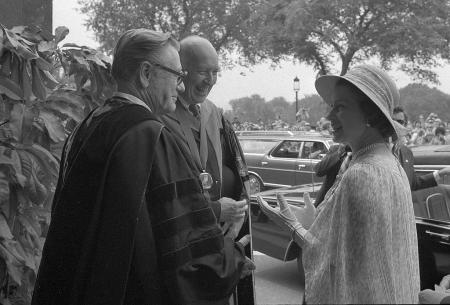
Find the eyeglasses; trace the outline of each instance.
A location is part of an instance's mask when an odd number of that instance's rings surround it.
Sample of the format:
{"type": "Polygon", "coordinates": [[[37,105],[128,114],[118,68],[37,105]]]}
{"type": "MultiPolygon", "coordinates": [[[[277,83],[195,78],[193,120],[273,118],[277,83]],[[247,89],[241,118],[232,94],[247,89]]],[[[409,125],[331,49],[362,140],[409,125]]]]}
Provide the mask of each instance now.
{"type": "Polygon", "coordinates": [[[406,125],[406,122],[403,120],[399,119],[395,119],[395,121],[404,126],[406,125]]]}
{"type": "Polygon", "coordinates": [[[153,65],[177,76],[177,84],[180,85],[185,77],[187,76],[187,72],[183,71],[177,71],[165,66],[158,63],[150,62],[153,65]]]}

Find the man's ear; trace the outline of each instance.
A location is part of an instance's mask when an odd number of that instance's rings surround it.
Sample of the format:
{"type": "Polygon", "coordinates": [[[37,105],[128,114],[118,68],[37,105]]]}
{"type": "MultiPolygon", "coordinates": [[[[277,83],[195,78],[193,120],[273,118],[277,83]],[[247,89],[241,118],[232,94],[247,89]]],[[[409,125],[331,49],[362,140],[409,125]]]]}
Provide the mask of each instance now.
{"type": "Polygon", "coordinates": [[[145,62],[142,62],[139,68],[139,83],[143,88],[147,88],[149,86],[151,77],[152,77],[151,72],[152,67],[150,63],[147,61],[143,61],[145,62]]]}

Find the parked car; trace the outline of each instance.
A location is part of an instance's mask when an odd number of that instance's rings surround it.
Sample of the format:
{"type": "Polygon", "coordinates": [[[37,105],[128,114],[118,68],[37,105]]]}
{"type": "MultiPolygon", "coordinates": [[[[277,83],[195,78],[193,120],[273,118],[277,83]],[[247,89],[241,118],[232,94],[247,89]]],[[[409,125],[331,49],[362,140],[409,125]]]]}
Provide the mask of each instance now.
{"type": "Polygon", "coordinates": [[[261,191],[267,188],[284,187],[308,183],[312,182],[314,184],[323,180],[314,174],[314,167],[329,150],[332,145],[335,145],[331,137],[317,132],[266,131],[242,131],[237,133],[247,164],[249,170],[251,191],[252,193],[261,191]]]}
{"type": "MultiPolygon", "coordinates": [[[[450,185],[439,185],[439,186],[416,191],[412,193],[415,215],[419,246],[419,253],[421,284],[421,289],[434,289],[434,284],[438,284],[444,275],[450,274],[450,185]]],[[[284,261],[297,259],[301,264],[301,250],[298,246],[290,244],[290,236],[288,232],[283,230],[270,220],[260,209],[256,201],[256,195],[252,194],[251,201],[252,241],[254,250],[284,261]]],[[[450,145],[443,146],[421,146],[412,148],[415,159],[415,169],[418,174],[424,174],[443,167],[450,166],[450,145]]],[[[260,193],[270,205],[276,205],[275,192],[282,192],[293,209],[304,207],[303,193],[308,191],[314,200],[319,185],[310,183],[304,185],[268,190],[260,193]]],[[[300,273],[303,277],[302,265],[298,264],[300,273]]]]}

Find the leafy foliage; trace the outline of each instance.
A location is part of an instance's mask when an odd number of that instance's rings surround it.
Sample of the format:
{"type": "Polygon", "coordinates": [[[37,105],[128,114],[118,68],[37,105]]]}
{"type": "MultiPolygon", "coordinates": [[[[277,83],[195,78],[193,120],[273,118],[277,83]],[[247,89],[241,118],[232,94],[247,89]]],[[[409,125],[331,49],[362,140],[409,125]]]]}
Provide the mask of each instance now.
{"type": "Polygon", "coordinates": [[[67,136],[90,110],[111,94],[114,84],[110,75],[110,59],[102,54],[88,47],[71,44],[58,45],[70,31],[65,27],[58,27],[53,35],[33,26],[18,26],[8,30],[0,24],[0,272],[0,304],[28,304],[31,300],[32,291],[39,264],[46,231],[50,221],[50,208],[57,180],[59,165],[59,152],[67,136]]]}
{"type": "Polygon", "coordinates": [[[86,24],[94,31],[104,51],[111,51],[120,34],[129,29],[136,28],[146,28],[171,33],[180,39],[192,34],[201,35],[210,40],[217,51],[223,51],[222,55],[226,56],[226,51],[241,49],[248,45],[246,30],[246,23],[255,5],[259,1],[253,0],[225,0],[221,1],[211,0],[174,0],[170,1],[162,0],[147,1],[143,0],[121,0],[115,1],[103,0],[99,1],[79,0],[82,7],[81,11],[89,16],[86,24]]]}
{"type": "Polygon", "coordinates": [[[300,61],[314,65],[320,74],[331,73],[335,62],[341,61],[340,73],[344,75],[350,65],[377,56],[386,69],[394,62],[401,63],[401,69],[421,80],[437,82],[436,74],[429,69],[438,65],[439,56],[448,60],[450,35],[449,27],[450,5],[448,1],[429,0],[419,1],[400,0],[396,1],[338,0],[314,1],[300,0],[266,0],[261,2],[248,24],[250,28],[247,32],[253,34],[248,40],[253,43],[248,46],[245,55],[253,59],[270,59],[277,61],[292,56],[300,61]]]}
{"type": "MultiPolygon", "coordinates": [[[[287,101],[282,97],[277,97],[269,101],[256,94],[251,96],[232,100],[228,103],[232,106],[232,111],[225,112],[225,114],[230,121],[236,116],[240,122],[248,122],[257,123],[261,120],[266,123],[275,121],[279,118],[287,123],[294,124],[296,119],[295,116],[295,102],[291,103],[287,101]]],[[[312,122],[313,126],[321,117],[326,115],[328,110],[327,106],[318,95],[310,95],[298,101],[298,105],[299,109],[307,109],[309,116],[308,121],[312,122]]]]}
{"type": "Polygon", "coordinates": [[[447,94],[435,88],[431,88],[423,84],[410,84],[400,90],[401,99],[401,103],[403,106],[411,121],[418,120],[421,113],[426,118],[431,113],[437,113],[441,119],[447,122],[450,122],[450,95],[447,94]]]}

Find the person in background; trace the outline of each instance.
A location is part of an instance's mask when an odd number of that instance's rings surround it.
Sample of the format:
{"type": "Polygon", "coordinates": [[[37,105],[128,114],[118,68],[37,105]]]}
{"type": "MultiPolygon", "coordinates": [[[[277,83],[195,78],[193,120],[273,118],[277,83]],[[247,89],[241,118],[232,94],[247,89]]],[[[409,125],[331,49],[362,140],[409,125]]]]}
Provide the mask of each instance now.
{"type": "Polygon", "coordinates": [[[119,39],[115,48],[112,73],[119,90],[101,106],[93,110],[66,141],[63,152],[58,183],[52,207],[52,219],[45,243],[32,301],[32,305],[52,305],[71,304],[75,305],[194,304],[226,304],[240,277],[248,275],[253,267],[251,261],[245,258],[243,248],[249,241],[249,235],[236,244],[234,240],[239,228],[235,228],[227,237],[223,235],[208,201],[204,197],[197,171],[184,143],[180,142],[160,121],[159,115],[175,110],[177,95],[184,90],[182,69],[178,53],[179,43],[168,34],[144,29],[126,31],[119,39]]]}
{"type": "MultiPolygon", "coordinates": [[[[333,129],[334,141],[350,146],[352,154],[345,157],[335,181],[314,213],[312,225],[307,229],[299,222],[282,195],[278,194],[279,208],[273,208],[258,195],[258,202],[263,211],[276,223],[292,232],[292,238],[301,247],[306,280],[305,294],[307,303],[315,304],[382,303],[417,303],[420,286],[417,236],[410,188],[406,174],[393,154],[389,145],[389,137],[397,138],[399,125],[392,120],[392,111],[398,96],[398,91],[392,79],[382,70],[374,66],[362,65],[353,68],[342,76],[321,76],[316,81],[316,89],[321,96],[332,108],[329,116],[333,129]]],[[[311,206],[309,194],[305,193],[304,200],[307,207],[311,206]]]]}
{"type": "MultiPolygon", "coordinates": [[[[405,142],[401,140],[402,136],[400,134],[399,140],[395,142],[392,147],[392,152],[398,159],[403,168],[406,173],[410,185],[411,191],[437,186],[438,183],[442,183],[443,179],[446,175],[450,174],[450,167],[444,168],[425,175],[417,175],[414,169],[414,157],[412,152],[410,148],[403,143],[405,142]]],[[[398,106],[394,108],[392,117],[395,121],[403,126],[406,126],[408,122],[408,118],[405,112],[402,107],[398,106]]]]}
{"type": "MultiPolygon", "coordinates": [[[[224,224],[224,230],[240,219],[244,220],[244,215],[248,209],[249,191],[248,173],[242,150],[230,122],[224,118],[222,113],[207,97],[217,80],[219,69],[218,54],[210,42],[206,39],[199,36],[189,36],[180,41],[180,58],[183,69],[188,72],[183,81],[186,89],[177,99],[175,112],[165,115],[163,119],[167,127],[185,141],[193,158],[202,178],[205,196],[211,200],[213,209],[219,222],[224,224]]],[[[244,296],[253,295],[253,284],[241,289],[241,283],[237,289],[242,303],[254,301],[249,299],[243,300],[244,296]]],[[[247,216],[243,225],[244,231],[249,230],[249,220],[247,216]]],[[[251,256],[251,251],[247,249],[247,253],[251,256]]],[[[242,236],[242,232],[238,237],[242,236]]]]}
{"type": "Polygon", "coordinates": [[[446,141],[446,131],[444,127],[440,126],[436,127],[434,132],[435,134],[431,141],[430,145],[443,145],[447,144],[446,141]]]}

